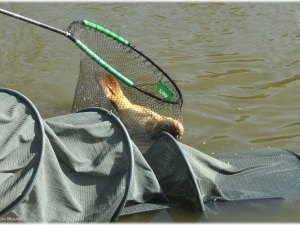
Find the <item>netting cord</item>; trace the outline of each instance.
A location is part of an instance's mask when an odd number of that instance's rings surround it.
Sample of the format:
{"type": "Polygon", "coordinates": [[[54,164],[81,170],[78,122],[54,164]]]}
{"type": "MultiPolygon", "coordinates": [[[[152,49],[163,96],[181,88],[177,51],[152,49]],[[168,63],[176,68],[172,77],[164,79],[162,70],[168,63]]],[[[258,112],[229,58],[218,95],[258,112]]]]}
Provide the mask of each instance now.
{"type": "MultiPolygon", "coordinates": [[[[21,203],[24,201],[29,194],[33,188],[35,184],[38,173],[39,174],[44,157],[44,153],[46,148],[46,136],[44,130],[43,120],[34,104],[25,96],[22,94],[13,90],[4,88],[0,88],[0,92],[6,93],[16,98],[18,102],[20,102],[27,108],[31,110],[30,116],[34,121],[35,125],[37,129],[34,131],[36,135],[41,137],[40,144],[41,148],[37,150],[39,154],[39,158],[38,162],[35,162],[37,168],[33,169],[33,173],[31,178],[29,179],[27,184],[26,185],[23,189],[24,190],[20,190],[20,195],[15,198],[8,206],[2,210],[0,210],[0,217],[3,217],[9,213],[21,203]]],[[[29,164],[25,165],[28,166],[29,164]]],[[[16,185],[18,184],[13,184],[16,185]]]]}
{"type": "MultiPolygon", "coordinates": [[[[170,101],[167,99],[162,98],[143,90],[135,85],[131,80],[124,76],[109,65],[86,46],[79,40],[74,37],[71,33],[55,28],[37,21],[0,8],[0,13],[22,20],[46,29],[57,33],[65,36],[71,40],[83,51],[92,59],[107,71],[113,75],[128,86],[133,87],[142,92],[162,102],[176,104],[180,103],[180,109],[182,106],[182,95],[179,89],[174,81],[164,72],[151,60],[141,52],[137,50],[134,46],[130,45],[126,40],[116,35],[114,37],[114,33],[108,34],[124,44],[126,44],[135,51],[144,57],[150,62],[159,70],[163,72],[163,73],[173,85],[176,89],[179,94],[181,101],[177,102],[170,101]]],[[[95,25],[97,26],[90,26],[90,27],[98,30],[102,26],[95,25]]],[[[107,33],[108,32],[110,33],[110,31],[104,28],[101,32],[107,33]]]]}
{"type": "MultiPolygon", "coordinates": [[[[167,103],[176,104],[180,104],[180,108],[181,108],[183,103],[182,99],[182,95],[180,90],[175,82],[154,62],[141,51],[140,51],[133,45],[127,40],[117,34],[106,28],[86,20],[81,20],[83,21],[77,21],[79,22],[85,26],[93,29],[105,34],[110,37],[122,44],[129,47],[150,62],[152,66],[153,66],[163,74],[172,84],[175,88],[179,95],[179,99],[182,101],[177,101],[175,102],[171,100],[165,99],[143,90],[135,85],[134,84],[131,80],[126,80],[127,78],[123,75],[116,71],[111,71],[112,76],[113,75],[116,77],[128,86],[133,87],[142,92],[160,101],[167,103]]],[[[110,71],[109,71],[105,68],[109,73],[110,71]]]]}
{"type": "Polygon", "coordinates": [[[111,120],[115,120],[118,124],[119,125],[119,129],[123,132],[124,137],[123,139],[126,146],[126,143],[128,148],[124,147],[123,150],[127,154],[128,158],[128,165],[127,182],[125,187],[123,188],[125,189],[123,198],[119,206],[114,213],[111,219],[111,221],[113,221],[117,220],[126,204],[130,193],[133,181],[134,165],[134,155],[132,143],[128,132],[126,128],[122,122],[116,115],[105,109],[97,107],[89,107],[87,108],[86,108],[76,112],[76,113],[87,112],[98,112],[107,114],[111,119],[111,120]]]}
{"type": "MultiPolygon", "coordinates": [[[[154,66],[165,75],[168,79],[173,85],[177,91],[181,100],[182,101],[179,101],[180,107],[181,109],[183,102],[182,94],[179,88],[175,82],[170,78],[168,74],[166,74],[163,70],[162,71],[158,65],[145,55],[144,55],[142,51],[140,51],[134,46],[129,43],[128,46],[139,54],[143,56],[145,58],[150,62],[151,62],[153,66],[154,66]]],[[[161,101],[168,103],[174,104],[178,104],[178,102],[174,102],[163,99],[158,99],[161,101]]],[[[148,92],[145,94],[149,94],[148,92]]],[[[141,90],[140,90],[140,91],[144,92],[141,90]]],[[[157,98],[156,95],[155,98],[157,98]]]]}
{"type": "Polygon", "coordinates": [[[203,195],[201,190],[201,186],[199,185],[198,180],[194,173],[189,161],[183,149],[183,148],[180,147],[179,143],[172,135],[164,131],[159,134],[157,139],[165,137],[172,141],[173,143],[176,147],[183,158],[184,160],[185,165],[189,173],[191,179],[194,185],[195,185],[198,203],[199,203],[201,208],[204,213],[206,213],[206,208],[203,201],[203,195]]]}

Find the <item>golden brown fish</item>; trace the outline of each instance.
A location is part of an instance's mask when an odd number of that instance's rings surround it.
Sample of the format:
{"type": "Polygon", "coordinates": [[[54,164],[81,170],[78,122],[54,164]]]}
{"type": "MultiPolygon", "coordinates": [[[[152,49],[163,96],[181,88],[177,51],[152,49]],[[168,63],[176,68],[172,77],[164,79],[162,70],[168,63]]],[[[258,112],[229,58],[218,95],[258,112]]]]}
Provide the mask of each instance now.
{"type": "Polygon", "coordinates": [[[129,101],[123,93],[119,84],[115,77],[108,73],[106,76],[104,81],[102,77],[99,77],[99,81],[105,94],[110,101],[114,106],[119,114],[120,118],[127,127],[134,127],[138,130],[145,131],[148,136],[152,139],[155,139],[160,132],[165,131],[169,133],[177,139],[181,138],[184,132],[184,128],[180,122],[169,117],[162,116],[145,107],[133,104],[129,101]]]}

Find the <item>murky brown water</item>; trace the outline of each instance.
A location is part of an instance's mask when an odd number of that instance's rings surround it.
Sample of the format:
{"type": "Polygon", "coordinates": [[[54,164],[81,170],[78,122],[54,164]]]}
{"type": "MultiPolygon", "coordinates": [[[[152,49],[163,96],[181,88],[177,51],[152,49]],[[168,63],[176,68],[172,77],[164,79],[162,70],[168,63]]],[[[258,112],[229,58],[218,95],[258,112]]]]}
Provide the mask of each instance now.
{"type": "MultiPolygon", "coordinates": [[[[105,26],[129,40],[164,69],[178,84],[184,96],[183,115],[186,132],[182,142],[210,155],[227,153],[238,154],[244,152],[258,152],[262,149],[275,148],[285,148],[300,153],[300,106],[299,102],[300,58],[299,52],[300,34],[300,3],[67,3],[0,3],[0,7],[23,15],[61,29],[65,30],[72,21],[79,19],[86,19],[105,26]]],[[[44,118],[70,113],[79,70],[79,49],[65,37],[43,29],[0,14],[0,86],[17,90],[32,100],[44,118]]],[[[160,212],[147,213],[120,218],[121,221],[181,222],[185,221],[226,222],[287,222],[300,221],[298,210],[299,201],[290,201],[267,200],[225,203],[208,203],[214,209],[213,213],[204,214],[185,209],[164,210],[160,212]]]]}

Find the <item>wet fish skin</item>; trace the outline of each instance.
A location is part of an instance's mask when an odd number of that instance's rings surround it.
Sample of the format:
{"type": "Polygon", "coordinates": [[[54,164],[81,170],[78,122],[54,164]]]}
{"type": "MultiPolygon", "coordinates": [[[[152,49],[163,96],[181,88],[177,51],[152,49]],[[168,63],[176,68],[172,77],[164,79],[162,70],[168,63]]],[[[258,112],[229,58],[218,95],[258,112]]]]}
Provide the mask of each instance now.
{"type": "Polygon", "coordinates": [[[99,82],[105,94],[117,111],[121,119],[127,127],[132,127],[137,128],[143,131],[152,139],[156,139],[160,132],[165,131],[169,133],[177,139],[181,139],[184,132],[184,128],[180,122],[169,117],[162,116],[151,110],[145,107],[139,105],[133,104],[129,101],[123,93],[119,84],[115,77],[108,73],[105,77],[105,81],[100,75],[99,78],[99,82]]]}

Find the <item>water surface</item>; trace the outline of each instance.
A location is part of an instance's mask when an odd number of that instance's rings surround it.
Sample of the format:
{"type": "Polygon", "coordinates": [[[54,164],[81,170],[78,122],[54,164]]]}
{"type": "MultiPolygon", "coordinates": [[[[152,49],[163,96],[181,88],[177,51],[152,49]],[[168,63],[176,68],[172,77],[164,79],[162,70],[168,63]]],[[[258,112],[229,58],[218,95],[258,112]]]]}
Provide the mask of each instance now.
{"type": "MultiPolygon", "coordinates": [[[[299,3],[157,3],[81,3],[0,3],[0,7],[23,15],[66,31],[71,22],[78,19],[86,19],[105,26],[129,40],[166,71],[178,84],[184,96],[183,116],[186,132],[181,142],[210,155],[223,154],[257,153],[263,149],[284,148],[300,153],[299,145],[300,141],[299,95],[300,65],[299,45],[300,37],[300,7],[299,3]]],[[[43,118],[47,118],[70,113],[79,71],[79,50],[71,41],[60,35],[0,14],[0,86],[16,90],[28,97],[37,107],[43,118]]],[[[120,221],[169,222],[199,221],[212,222],[299,222],[298,201],[292,199],[287,201],[271,200],[264,200],[219,203],[215,202],[207,203],[214,211],[206,215],[185,208],[146,213],[120,218],[120,221]]]]}

